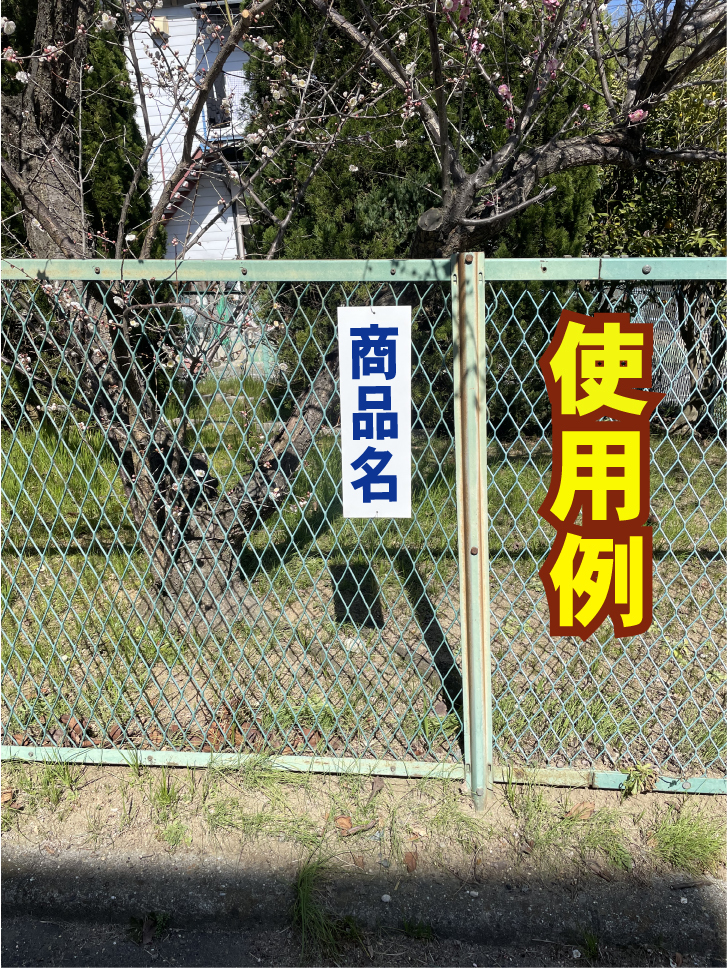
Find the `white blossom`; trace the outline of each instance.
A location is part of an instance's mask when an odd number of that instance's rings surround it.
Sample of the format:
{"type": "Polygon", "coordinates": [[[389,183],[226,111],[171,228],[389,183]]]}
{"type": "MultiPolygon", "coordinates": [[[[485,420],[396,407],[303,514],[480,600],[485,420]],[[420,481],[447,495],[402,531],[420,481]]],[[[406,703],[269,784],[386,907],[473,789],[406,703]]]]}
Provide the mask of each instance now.
{"type": "Polygon", "coordinates": [[[400,44],[402,44],[406,43],[407,37],[407,33],[403,32],[401,32],[398,36],[398,40],[400,44]]]}
{"type": "Polygon", "coordinates": [[[103,11],[101,18],[100,26],[102,30],[114,30],[116,27],[116,18],[108,13],[103,11]]]}
{"type": "Polygon", "coordinates": [[[4,17],[2,19],[2,32],[7,35],[10,36],[14,34],[16,30],[16,23],[4,17]]]}
{"type": "Polygon", "coordinates": [[[404,139],[400,140],[395,140],[394,144],[397,149],[401,149],[406,146],[407,142],[407,139],[404,139]]]}
{"type": "Polygon", "coordinates": [[[357,166],[353,165],[349,165],[349,172],[354,173],[358,171],[359,170],[357,166]]]}
{"type": "Polygon", "coordinates": [[[14,78],[22,83],[27,83],[30,77],[29,74],[24,71],[18,71],[14,78]]]}
{"type": "Polygon", "coordinates": [[[131,242],[135,241],[137,237],[136,234],[130,233],[132,234],[128,234],[124,237],[126,242],[131,242]]]}
{"type": "Polygon", "coordinates": [[[273,58],[273,63],[277,66],[284,64],[286,60],[285,56],[280,54],[276,54],[273,58]]]}
{"type": "Polygon", "coordinates": [[[413,61],[408,64],[407,64],[405,69],[407,74],[413,75],[415,71],[416,67],[416,63],[413,61]]]}

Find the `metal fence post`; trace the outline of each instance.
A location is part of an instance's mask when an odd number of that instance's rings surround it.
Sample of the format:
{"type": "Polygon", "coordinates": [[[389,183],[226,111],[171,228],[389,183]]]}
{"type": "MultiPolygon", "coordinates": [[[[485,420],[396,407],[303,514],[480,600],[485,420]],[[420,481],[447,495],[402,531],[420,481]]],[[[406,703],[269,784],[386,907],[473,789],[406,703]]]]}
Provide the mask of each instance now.
{"type": "Polygon", "coordinates": [[[489,556],[488,551],[485,320],[484,254],[459,254],[452,268],[456,464],[457,472],[457,498],[464,710],[466,777],[477,810],[482,810],[492,787],[492,734],[490,652],[489,556]]]}

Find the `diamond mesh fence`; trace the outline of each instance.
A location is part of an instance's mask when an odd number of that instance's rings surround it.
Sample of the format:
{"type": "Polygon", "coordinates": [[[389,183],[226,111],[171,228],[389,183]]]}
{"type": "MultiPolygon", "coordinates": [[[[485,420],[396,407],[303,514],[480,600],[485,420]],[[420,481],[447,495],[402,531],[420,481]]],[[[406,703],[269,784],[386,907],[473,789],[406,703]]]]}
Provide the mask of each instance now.
{"type": "Polygon", "coordinates": [[[449,285],[151,283],[121,284],[7,282],[3,292],[3,743],[345,756],[458,762],[462,755],[462,691],[459,648],[451,320],[449,285]],[[413,305],[413,514],[411,520],[344,520],[341,507],[335,323],[337,306],[374,302],[413,305]]]}
{"type": "MultiPolygon", "coordinates": [[[[414,282],[235,281],[114,280],[77,282],[5,277],[2,288],[2,615],[3,745],[254,753],[461,764],[464,756],[451,297],[448,264],[414,282]],[[340,430],[338,426],[336,309],[374,303],[412,305],[412,519],[344,520],[340,500],[340,430]]],[[[489,282],[486,301],[488,359],[488,465],[493,731],[495,759],[538,765],[610,768],[647,759],[676,774],[725,773],[725,533],[725,310],[722,291],[710,283],[489,282]],[[550,406],[537,363],[565,306],[581,312],[626,311],[655,325],[654,388],[667,393],[652,422],[652,524],[654,528],[654,623],[648,634],[618,641],[607,625],[586,641],[549,637],[546,598],[537,574],[554,534],[537,513],[550,481],[550,406]]]]}
{"type": "Polygon", "coordinates": [[[587,282],[546,286],[532,283],[491,283],[487,296],[490,436],[488,459],[492,672],[494,745],[501,759],[558,767],[571,766],[610,770],[648,761],[675,775],[724,774],[727,731],[724,710],[727,689],[724,544],[727,533],[725,506],[725,287],[705,283],[647,284],[587,282]],[[654,621],[647,635],[616,639],[609,620],[588,640],[549,636],[546,596],[537,573],[554,541],[555,530],[537,514],[549,486],[552,459],[549,403],[538,362],[565,307],[590,316],[596,312],[629,312],[633,321],[654,324],[653,389],[667,394],[651,420],[651,524],[654,535],[654,621]]]}

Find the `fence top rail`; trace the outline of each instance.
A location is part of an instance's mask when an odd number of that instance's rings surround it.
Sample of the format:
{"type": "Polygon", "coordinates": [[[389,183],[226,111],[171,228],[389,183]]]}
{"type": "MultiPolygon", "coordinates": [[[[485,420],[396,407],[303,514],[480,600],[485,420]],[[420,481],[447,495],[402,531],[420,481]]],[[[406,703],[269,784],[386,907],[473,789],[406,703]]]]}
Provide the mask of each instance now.
{"type": "MultiPolygon", "coordinates": [[[[191,260],[176,262],[169,260],[41,260],[9,259],[0,261],[0,274],[3,280],[50,281],[78,280],[184,282],[449,282],[456,265],[456,258],[422,260],[227,260],[223,261],[191,260]]],[[[673,282],[679,280],[727,281],[727,257],[673,257],[646,259],[604,257],[600,258],[520,259],[487,259],[484,263],[485,281],[616,281],[673,282]]]]}

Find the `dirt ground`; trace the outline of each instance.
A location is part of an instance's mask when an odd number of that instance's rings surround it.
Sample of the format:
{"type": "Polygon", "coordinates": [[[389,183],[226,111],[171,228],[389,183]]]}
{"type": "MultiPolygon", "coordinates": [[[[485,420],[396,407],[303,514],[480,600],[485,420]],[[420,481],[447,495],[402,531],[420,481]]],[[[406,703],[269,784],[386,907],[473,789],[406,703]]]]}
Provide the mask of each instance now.
{"type": "Polygon", "coordinates": [[[245,772],[78,767],[3,764],[2,957],[4,966],[99,965],[459,965],[725,965],[725,798],[642,793],[627,799],[606,791],[498,786],[485,812],[478,816],[456,782],[286,775],[262,760],[245,772]],[[316,945],[320,923],[336,931],[334,946],[316,945]],[[316,869],[306,896],[304,873],[316,869]]]}

